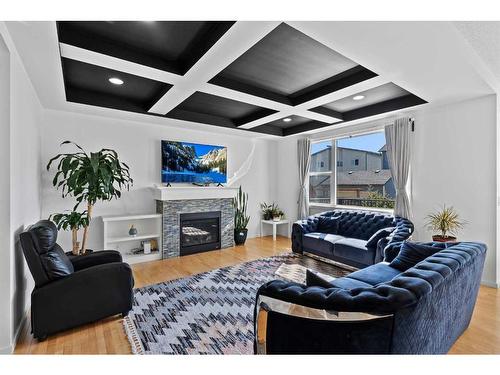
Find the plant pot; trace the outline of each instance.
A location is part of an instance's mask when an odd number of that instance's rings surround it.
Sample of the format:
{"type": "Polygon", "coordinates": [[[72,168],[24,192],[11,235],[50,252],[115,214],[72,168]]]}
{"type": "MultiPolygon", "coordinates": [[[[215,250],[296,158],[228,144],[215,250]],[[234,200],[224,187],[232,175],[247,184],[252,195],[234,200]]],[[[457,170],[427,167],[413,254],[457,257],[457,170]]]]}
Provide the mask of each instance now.
{"type": "Polygon", "coordinates": [[[280,221],[281,220],[281,216],[276,216],[278,217],[273,217],[273,219],[272,220],[276,222],[280,221]]]}
{"type": "Polygon", "coordinates": [[[234,235],[234,240],[236,245],[241,245],[245,243],[247,237],[248,231],[248,229],[244,228],[246,229],[236,230],[235,228],[234,235]]]}
{"type": "Polygon", "coordinates": [[[432,238],[434,242],[457,242],[457,238],[452,236],[447,236],[443,237],[442,235],[433,235],[432,238]]]}

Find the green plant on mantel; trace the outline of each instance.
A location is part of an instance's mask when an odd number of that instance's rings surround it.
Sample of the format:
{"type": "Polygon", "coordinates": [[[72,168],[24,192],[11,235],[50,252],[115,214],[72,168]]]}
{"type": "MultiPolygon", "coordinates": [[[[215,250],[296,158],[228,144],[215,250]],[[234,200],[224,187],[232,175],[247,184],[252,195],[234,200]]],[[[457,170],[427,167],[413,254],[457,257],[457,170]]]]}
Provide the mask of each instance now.
{"type": "Polygon", "coordinates": [[[235,208],[235,214],[234,221],[235,231],[240,231],[246,229],[250,220],[250,216],[247,216],[247,211],[248,193],[243,193],[240,185],[237,196],[233,200],[233,205],[235,208]]]}
{"type": "Polygon", "coordinates": [[[60,146],[70,144],[77,148],[79,151],[72,153],[62,153],[57,155],[50,160],[46,166],[49,171],[52,164],[58,160],[57,171],[52,181],[53,186],[57,189],[61,189],[63,198],[68,196],[75,197],[77,202],[73,210],[76,210],[81,203],[85,202],[87,206],[87,214],[88,222],[84,225],[84,229],[81,252],[85,253],[93,207],[99,201],[109,201],[114,198],[117,199],[121,197],[121,190],[126,188],[128,191],[134,180],[131,178],[128,165],[120,161],[117,154],[114,150],[104,148],[97,152],[92,152],[88,153],[76,143],[69,141],[63,141],[60,146]]]}
{"type": "Polygon", "coordinates": [[[75,256],[80,254],[80,249],[78,239],[78,233],[79,229],[83,228],[89,225],[89,219],[87,215],[87,211],[81,212],[73,211],[69,213],[59,213],[53,214],[49,216],[49,220],[53,220],[56,224],[59,230],[71,230],[72,234],[72,252],[75,256]]]}

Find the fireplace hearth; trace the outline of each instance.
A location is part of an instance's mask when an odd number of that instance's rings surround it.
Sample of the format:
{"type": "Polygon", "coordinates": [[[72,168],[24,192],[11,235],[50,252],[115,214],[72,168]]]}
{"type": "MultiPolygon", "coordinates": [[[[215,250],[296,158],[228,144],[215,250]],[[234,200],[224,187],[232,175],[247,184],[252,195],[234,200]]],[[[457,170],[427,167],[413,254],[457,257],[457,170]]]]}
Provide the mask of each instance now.
{"type": "Polygon", "coordinates": [[[192,254],[207,251],[219,249],[221,248],[221,229],[220,225],[221,219],[221,211],[214,211],[210,212],[180,213],[180,229],[179,233],[180,237],[180,256],[192,254]]]}

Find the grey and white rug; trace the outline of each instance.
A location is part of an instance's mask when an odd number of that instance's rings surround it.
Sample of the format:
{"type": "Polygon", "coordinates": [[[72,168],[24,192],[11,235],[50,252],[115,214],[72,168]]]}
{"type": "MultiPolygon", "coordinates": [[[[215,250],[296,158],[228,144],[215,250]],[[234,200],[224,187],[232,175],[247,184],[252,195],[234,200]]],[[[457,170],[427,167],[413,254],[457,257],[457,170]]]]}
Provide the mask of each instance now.
{"type": "Polygon", "coordinates": [[[263,283],[278,278],[274,272],[283,264],[297,264],[334,277],[345,276],[349,271],[314,259],[290,253],[257,260],[215,270],[188,277],[140,288],[134,290],[133,309],[124,320],[125,331],[135,354],[253,354],[253,317],[256,292],[263,283]]]}

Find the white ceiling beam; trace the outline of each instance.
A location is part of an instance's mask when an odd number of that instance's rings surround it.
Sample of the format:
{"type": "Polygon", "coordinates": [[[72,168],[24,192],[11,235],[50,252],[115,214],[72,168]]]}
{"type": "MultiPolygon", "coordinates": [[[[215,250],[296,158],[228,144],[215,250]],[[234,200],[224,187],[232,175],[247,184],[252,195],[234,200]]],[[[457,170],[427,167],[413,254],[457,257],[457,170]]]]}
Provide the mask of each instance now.
{"type": "Polygon", "coordinates": [[[179,83],[182,79],[182,76],[161,70],[125,60],[107,55],[84,49],[63,43],[59,43],[60,53],[62,57],[90,64],[99,66],[150,79],[175,85],[179,83]]]}
{"type": "Polygon", "coordinates": [[[301,109],[309,109],[324,105],[347,97],[355,95],[359,93],[382,85],[391,82],[383,77],[378,76],[373,78],[372,78],[347,87],[333,92],[317,98],[311,100],[298,105],[296,108],[301,109]]]}
{"type": "Polygon", "coordinates": [[[195,92],[201,85],[206,83],[250,48],[281,23],[274,21],[238,21],[207,51],[183,77],[182,86],[175,90],[170,90],[152,106],[149,112],[160,114],[166,114],[195,92]]]}
{"type": "Polygon", "coordinates": [[[278,111],[286,111],[290,114],[282,114],[282,118],[292,114],[300,116],[307,117],[311,119],[327,123],[329,123],[339,120],[334,117],[312,112],[302,108],[296,107],[271,100],[220,86],[208,83],[206,83],[198,87],[198,91],[231,99],[278,111]]]}

